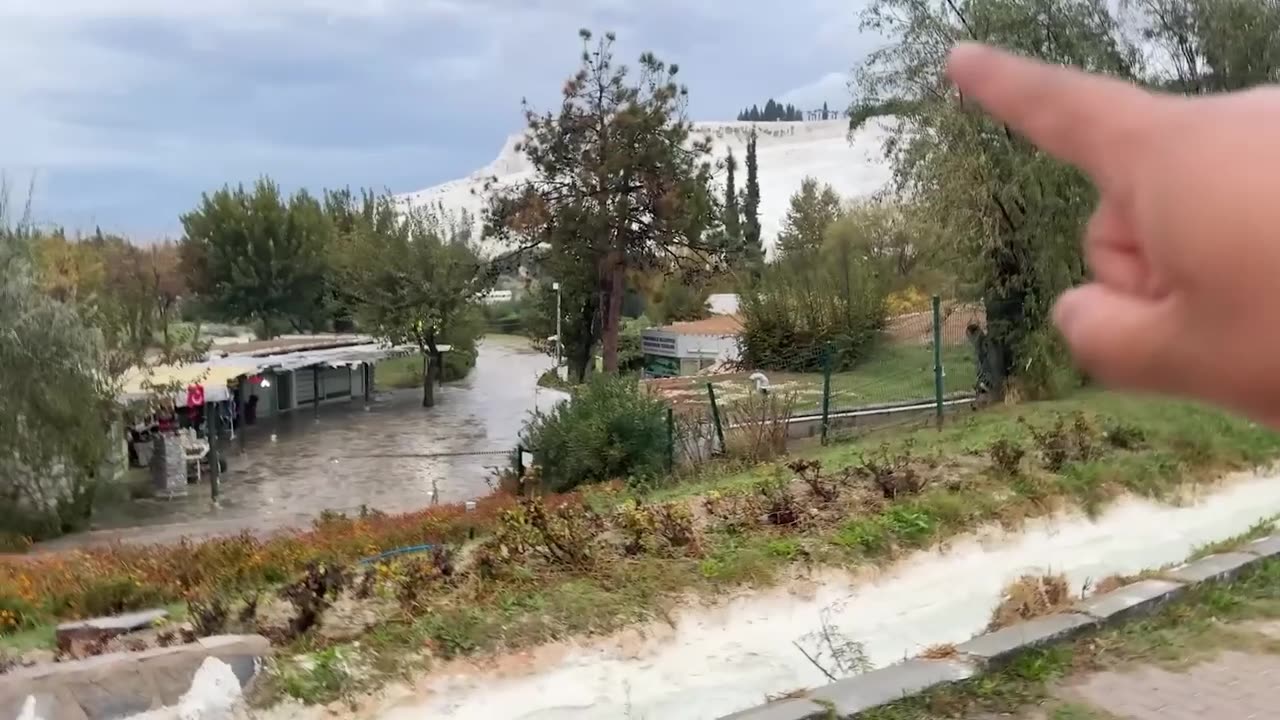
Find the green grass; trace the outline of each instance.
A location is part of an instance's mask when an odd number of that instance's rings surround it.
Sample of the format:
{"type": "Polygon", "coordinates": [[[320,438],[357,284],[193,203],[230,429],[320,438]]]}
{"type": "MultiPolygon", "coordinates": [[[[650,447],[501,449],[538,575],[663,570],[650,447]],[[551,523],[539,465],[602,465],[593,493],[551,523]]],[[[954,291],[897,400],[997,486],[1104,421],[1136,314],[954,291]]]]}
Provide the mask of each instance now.
{"type": "MultiPolygon", "coordinates": [[[[1185,479],[1189,471],[1214,473],[1223,469],[1248,468],[1266,463],[1280,454],[1280,435],[1253,423],[1198,404],[1174,400],[1133,396],[1095,390],[1081,390],[1067,399],[998,407],[950,416],[942,431],[917,426],[886,429],[844,443],[798,448],[790,456],[821,461],[826,468],[841,468],[857,463],[865,454],[885,448],[894,453],[911,443],[913,455],[985,463],[989,446],[999,438],[1008,438],[1025,446],[1029,455],[1034,454],[1031,437],[1021,420],[1043,428],[1060,416],[1080,411],[1094,417],[1103,426],[1122,423],[1140,427],[1147,437],[1141,447],[1129,453],[1110,453],[1094,462],[1068,464],[1053,480],[1055,492],[1077,497],[1090,506],[1101,499],[1094,494],[1104,483],[1116,483],[1141,496],[1159,497],[1185,479]]],[[[655,498],[666,499],[750,486],[773,472],[774,466],[768,465],[740,470],[709,469],[657,491],[655,498]]]]}
{"type": "Polygon", "coordinates": [[[1074,641],[1029,652],[1001,671],[942,688],[865,713],[866,720],[920,720],[971,719],[977,717],[1032,717],[1035,709],[1047,710],[1051,720],[1107,720],[1112,717],[1101,709],[1056,701],[1055,690],[1074,676],[1148,663],[1178,671],[1227,649],[1268,653],[1280,653],[1280,642],[1240,629],[1241,622],[1280,619],[1280,560],[1270,560],[1243,579],[1229,585],[1208,585],[1192,590],[1150,618],[1087,634],[1074,641]]]}
{"type": "MultiPolygon", "coordinates": [[[[932,399],[935,395],[934,360],[932,346],[895,343],[883,343],[853,370],[831,374],[831,410],[851,409],[864,406],[932,399]]],[[[821,372],[805,373],[766,371],[773,393],[795,393],[797,413],[813,412],[821,409],[823,376],[821,372]]],[[[946,394],[970,392],[974,389],[976,372],[971,345],[961,344],[943,346],[944,390],[946,394]]],[[[754,391],[754,383],[747,379],[750,373],[745,372],[715,377],[717,401],[728,403],[747,397],[754,391]]],[[[686,382],[676,386],[679,401],[688,404],[706,404],[705,378],[688,378],[686,382]]]]}
{"type": "Polygon", "coordinates": [[[422,355],[413,354],[405,356],[384,359],[376,363],[375,370],[375,383],[380,387],[398,389],[421,388],[423,379],[422,355]]]}

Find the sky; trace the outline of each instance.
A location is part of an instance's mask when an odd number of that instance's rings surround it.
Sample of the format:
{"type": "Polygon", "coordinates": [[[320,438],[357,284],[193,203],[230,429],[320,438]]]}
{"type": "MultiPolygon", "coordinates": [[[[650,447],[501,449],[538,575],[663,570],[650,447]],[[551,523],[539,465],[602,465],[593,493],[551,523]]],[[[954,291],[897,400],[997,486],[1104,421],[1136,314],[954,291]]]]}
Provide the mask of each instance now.
{"type": "Polygon", "coordinates": [[[120,232],[143,242],[181,235],[180,214],[199,202],[200,193],[270,175],[286,188],[371,187],[406,193],[467,175],[495,158],[507,136],[522,130],[521,99],[541,109],[552,109],[563,82],[579,65],[581,27],[618,33],[617,56],[630,64],[646,49],[680,66],[694,120],[732,120],[740,108],[773,97],[806,108],[849,104],[848,73],[878,42],[858,30],[859,0],[289,0],[0,0],[0,136],[0,173],[23,194],[32,182],[35,220],[75,229],[120,232]]]}

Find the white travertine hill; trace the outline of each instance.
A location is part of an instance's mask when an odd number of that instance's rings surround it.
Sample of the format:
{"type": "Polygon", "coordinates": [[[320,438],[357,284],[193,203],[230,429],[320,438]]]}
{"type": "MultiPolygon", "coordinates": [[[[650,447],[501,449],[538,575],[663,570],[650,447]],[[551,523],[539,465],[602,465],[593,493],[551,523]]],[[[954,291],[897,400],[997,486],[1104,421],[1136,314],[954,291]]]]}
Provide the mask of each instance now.
{"type": "MultiPolygon", "coordinates": [[[[893,118],[879,118],[868,122],[849,138],[847,120],[754,124],[759,133],[757,150],[761,196],[760,214],[763,240],[768,248],[772,246],[780,229],[792,194],[798,190],[804,177],[812,176],[831,185],[845,199],[865,198],[884,188],[891,177],[891,168],[884,156],[884,144],[895,126],[893,118]]],[[[450,211],[469,210],[480,221],[486,179],[496,177],[499,185],[508,186],[530,178],[533,170],[526,158],[515,150],[523,135],[509,137],[496,160],[470,176],[401,196],[402,200],[415,204],[438,204],[450,211]]],[[[738,160],[737,184],[740,192],[745,188],[746,141],[753,122],[707,122],[694,124],[695,136],[712,136],[715,158],[723,158],[730,149],[738,160]]]]}

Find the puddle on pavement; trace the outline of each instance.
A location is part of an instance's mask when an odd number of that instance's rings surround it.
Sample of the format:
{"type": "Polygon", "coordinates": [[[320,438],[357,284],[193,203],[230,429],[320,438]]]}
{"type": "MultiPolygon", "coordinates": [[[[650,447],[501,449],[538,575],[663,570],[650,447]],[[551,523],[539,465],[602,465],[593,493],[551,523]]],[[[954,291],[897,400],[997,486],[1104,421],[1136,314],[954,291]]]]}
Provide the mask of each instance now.
{"type": "Polygon", "coordinates": [[[506,464],[523,422],[535,406],[547,409],[563,394],[536,386],[537,377],[553,365],[552,359],[531,350],[518,338],[489,338],[482,344],[475,369],[463,380],[436,390],[436,408],[421,408],[421,390],[383,391],[366,412],[362,399],[322,407],[318,423],[311,410],[301,410],[251,428],[240,456],[238,439],[229,445],[230,472],[223,475],[221,507],[211,505],[208,484],[192,485],[188,496],[171,500],[144,500],[111,510],[95,521],[95,531],[57,541],[44,547],[74,545],[118,539],[140,542],[155,542],[249,530],[260,531],[307,525],[325,509],[355,512],[363,505],[388,512],[418,509],[434,502],[457,502],[487,493],[491,468],[506,464]]]}

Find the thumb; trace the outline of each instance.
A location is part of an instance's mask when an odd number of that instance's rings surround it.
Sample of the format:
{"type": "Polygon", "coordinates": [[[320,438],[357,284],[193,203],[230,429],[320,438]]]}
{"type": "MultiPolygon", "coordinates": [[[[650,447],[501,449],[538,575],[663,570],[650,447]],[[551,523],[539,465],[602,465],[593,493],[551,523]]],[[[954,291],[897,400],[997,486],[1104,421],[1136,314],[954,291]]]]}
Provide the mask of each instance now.
{"type": "Polygon", "coordinates": [[[1174,355],[1170,351],[1176,332],[1167,301],[1149,299],[1119,292],[1098,283],[1092,283],[1068,291],[1060,297],[1054,309],[1054,320],[1069,346],[1076,361],[1085,371],[1105,384],[1132,389],[1161,391],[1175,388],[1178,370],[1170,361],[1174,355]]]}

